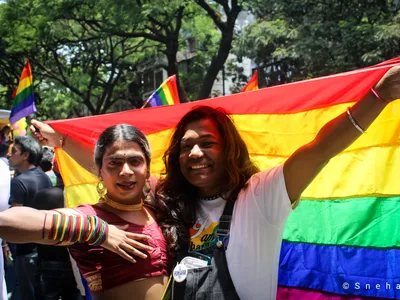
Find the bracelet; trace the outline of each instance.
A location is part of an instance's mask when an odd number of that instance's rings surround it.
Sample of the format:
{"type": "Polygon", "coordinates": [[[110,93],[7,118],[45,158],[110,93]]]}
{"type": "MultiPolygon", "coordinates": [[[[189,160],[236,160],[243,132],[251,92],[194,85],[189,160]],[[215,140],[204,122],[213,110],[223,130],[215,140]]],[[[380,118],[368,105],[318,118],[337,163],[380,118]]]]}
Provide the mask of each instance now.
{"type": "Polygon", "coordinates": [[[4,244],[3,246],[2,244],[2,248],[8,247],[8,244],[4,244]]]}
{"type": "Polygon", "coordinates": [[[366,131],[361,128],[355,120],[351,114],[350,110],[351,109],[347,108],[347,114],[349,119],[355,128],[362,134],[366,133],[366,131]]]}
{"type": "Polygon", "coordinates": [[[108,223],[96,216],[65,215],[58,213],[53,215],[51,227],[48,235],[48,239],[60,242],[56,245],[62,246],[66,246],[78,243],[87,243],[90,245],[97,246],[102,244],[106,240],[109,229],[108,223]]]}
{"type": "Polygon", "coordinates": [[[374,88],[371,88],[371,92],[372,92],[374,96],[386,104],[390,103],[390,102],[384,99],[378,94],[374,88]]]}

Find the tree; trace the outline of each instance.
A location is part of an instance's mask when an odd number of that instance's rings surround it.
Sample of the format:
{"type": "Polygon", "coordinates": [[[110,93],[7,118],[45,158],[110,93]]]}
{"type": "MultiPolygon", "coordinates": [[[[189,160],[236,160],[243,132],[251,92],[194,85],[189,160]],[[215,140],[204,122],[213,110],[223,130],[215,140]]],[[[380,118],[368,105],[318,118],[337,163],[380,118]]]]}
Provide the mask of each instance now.
{"type": "Polygon", "coordinates": [[[309,1],[293,0],[279,0],[265,3],[253,7],[257,20],[256,24],[249,26],[234,50],[241,56],[247,56],[258,62],[260,69],[264,71],[267,85],[271,85],[346,71],[371,65],[398,55],[399,36],[399,2],[378,0],[364,1],[360,0],[354,1],[337,0],[324,2],[313,0],[309,1]],[[273,73],[277,71],[281,72],[280,78],[274,78],[273,73]]]}
{"type": "Polygon", "coordinates": [[[203,80],[201,88],[197,97],[198,100],[204,99],[209,97],[215,80],[222,69],[227,59],[232,48],[232,44],[235,33],[235,26],[237,18],[242,9],[242,8],[237,0],[222,0],[214,1],[222,7],[225,18],[225,22],[219,11],[219,6],[214,7],[204,0],[196,0],[196,3],[205,10],[208,15],[213,21],[216,27],[220,30],[221,36],[217,53],[212,58],[203,80]]]}
{"type": "MultiPolygon", "coordinates": [[[[15,1],[12,6],[7,6],[3,15],[3,23],[7,24],[9,32],[3,33],[12,47],[7,50],[11,53],[18,51],[28,56],[35,67],[35,76],[43,83],[38,87],[43,91],[48,91],[50,87],[57,87],[58,91],[69,95],[71,108],[75,115],[94,114],[99,114],[107,112],[120,100],[129,100],[134,108],[141,99],[135,99],[128,97],[123,93],[134,78],[133,72],[138,58],[134,54],[146,47],[146,40],[128,40],[128,38],[115,37],[101,32],[94,26],[86,22],[91,17],[105,11],[101,5],[97,6],[98,10],[93,9],[98,3],[88,1],[76,2],[57,1],[42,3],[38,1],[33,1],[28,5],[24,2],[15,1]],[[17,14],[22,14],[25,18],[18,18],[17,14]],[[87,113],[82,108],[82,104],[86,107],[87,113]],[[85,23],[80,17],[85,15],[85,23]],[[79,17],[74,13],[79,10],[79,17]]],[[[43,112],[47,109],[39,109],[43,112]]]]}
{"type": "MultiPolygon", "coordinates": [[[[111,35],[131,39],[145,39],[152,42],[154,49],[154,56],[161,52],[166,58],[168,63],[164,66],[169,76],[176,74],[179,83],[177,55],[180,43],[180,32],[184,17],[191,17],[192,11],[190,1],[174,0],[169,0],[143,1],[138,0],[133,2],[129,1],[108,2],[109,8],[113,13],[103,17],[88,18],[80,19],[85,23],[94,25],[99,31],[106,32],[111,35]]],[[[181,102],[187,102],[186,98],[181,86],[178,85],[181,102]]]]}

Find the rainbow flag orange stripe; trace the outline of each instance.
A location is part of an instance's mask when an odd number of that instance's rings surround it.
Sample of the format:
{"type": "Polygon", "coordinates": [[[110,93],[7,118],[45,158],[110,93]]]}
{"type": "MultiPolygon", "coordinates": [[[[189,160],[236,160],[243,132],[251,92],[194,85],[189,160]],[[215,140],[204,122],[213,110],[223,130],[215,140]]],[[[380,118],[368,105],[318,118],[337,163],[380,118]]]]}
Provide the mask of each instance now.
{"type": "MultiPolygon", "coordinates": [[[[398,247],[400,240],[399,218],[400,188],[398,181],[400,177],[400,101],[395,101],[388,106],[363,136],[332,160],[327,165],[303,194],[301,204],[289,215],[284,232],[280,261],[278,299],[365,299],[369,297],[388,299],[400,299],[400,251],[398,247]]],[[[254,91],[250,98],[244,93],[174,106],[163,106],[148,110],[135,110],[112,114],[76,119],[49,122],[53,128],[92,149],[100,133],[109,126],[120,123],[128,123],[136,126],[145,132],[150,142],[153,154],[151,168],[153,174],[158,175],[164,170],[162,159],[174,127],[183,115],[195,106],[202,105],[221,107],[230,112],[236,125],[247,144],[252,158],[262,170],[281,164],[299,147],[312,140],[323,125],[362,98],[390,67],[400,63],[400,57],[376,66],[336,75],[254,91]]],[[[95,203],[97,199],[95,186],[98,179],[93,175],[85,171],[65,153],[58,149],[57,154],[66,186],[65,190],[68,207],[86,203],[95,203]]]]}
{"type": "Polygon", "coordinates": [[[149,104],[153,107],[157,106],[170,105],[178,104],[180,103],[179,96],[177,88],[176,79],[176,75],[174,75],[167,78],[154,93],[150,96],[148,100],[149,104]]]}
{"type": "Polygon", "coordinates": [[[253,75],[249,82],[246,85],[241,91],[241,92],[245,92],[258,90],[258,70],[256,70],[253,75]]]}
{"type": "Polygon", "coordinates": [[[14,92],[12,96],[14,98],[10,115],[10,123],[13,124],[22,118],[23,118],[37,111],[36,110],[34,99],[33,86],[32,73],[30,65],[29,60],[28,60],[22,71],[17,89],[14,92]]]}

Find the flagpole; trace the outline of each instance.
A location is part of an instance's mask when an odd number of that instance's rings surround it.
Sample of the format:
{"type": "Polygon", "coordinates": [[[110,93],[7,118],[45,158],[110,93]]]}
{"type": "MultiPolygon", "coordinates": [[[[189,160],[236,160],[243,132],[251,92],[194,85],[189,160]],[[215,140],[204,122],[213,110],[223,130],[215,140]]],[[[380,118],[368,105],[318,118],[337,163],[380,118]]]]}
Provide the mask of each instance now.
{"type": "Polygon", "coordinates": [[[151,97],[147,99],[144,103],[140,109],[146,108],[145,107],[148,103],[151,97]]]}

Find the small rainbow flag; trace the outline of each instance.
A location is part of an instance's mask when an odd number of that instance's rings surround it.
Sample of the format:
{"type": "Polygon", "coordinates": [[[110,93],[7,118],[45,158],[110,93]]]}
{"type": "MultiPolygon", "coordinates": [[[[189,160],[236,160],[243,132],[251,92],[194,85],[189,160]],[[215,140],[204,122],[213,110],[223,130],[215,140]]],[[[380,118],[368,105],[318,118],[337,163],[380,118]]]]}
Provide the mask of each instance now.
{"type": "Polygon", "coordinates": [[[176,81],[176,75],[171,75],[173,76],[168,77],[160,86],[149,98],[145,103],[145,104],[149,103],[151,107],[161,106],[166,105],[171,105],[178,104],[180,103],[178,91],[176,81]]]}
{"type": "Polygon", "coordinates": [[[16,89],[12,95],[14,99],[12,105],[12,109],[10,115],[10,123],[13,124],[22,118],[28,116],[33,113],[37,111],[35,105],[34,99],[33,86],[32,73],[30,65],[29,60],[28,60],[22,71],[17,89],[16,89]]]}
{"type": "Polygon", "coordinates": [[[241,92],[245,92],[258,90],[258,70],[256,70],[253,75],[249,82],[246,85],[241,91],[241,92]]]}

